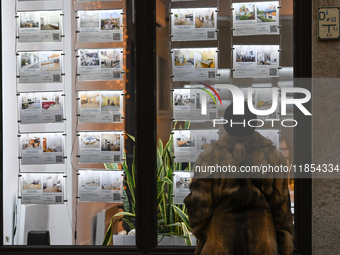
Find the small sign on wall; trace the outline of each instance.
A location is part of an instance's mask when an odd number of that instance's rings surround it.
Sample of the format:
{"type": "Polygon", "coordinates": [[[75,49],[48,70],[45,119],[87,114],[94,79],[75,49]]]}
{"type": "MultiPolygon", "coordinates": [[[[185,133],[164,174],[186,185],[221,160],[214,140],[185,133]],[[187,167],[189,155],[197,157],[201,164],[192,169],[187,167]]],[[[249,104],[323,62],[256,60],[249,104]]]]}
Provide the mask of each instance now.
{"type": "Polygon", "coordinates": [[[323,8],[318,8],[318,39],[321,40],[329,40],[340,39],[339,23],[340,11],[340,7],[321,7],[323,8]]]}

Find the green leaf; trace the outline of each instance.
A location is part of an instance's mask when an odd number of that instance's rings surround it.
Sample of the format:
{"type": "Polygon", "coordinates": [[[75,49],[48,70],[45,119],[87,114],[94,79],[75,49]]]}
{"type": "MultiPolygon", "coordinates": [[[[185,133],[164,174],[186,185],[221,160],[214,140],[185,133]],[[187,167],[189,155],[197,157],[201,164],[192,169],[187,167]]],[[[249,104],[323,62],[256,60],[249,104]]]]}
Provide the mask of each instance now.
{"type": "Polygon", "coordinates": [[[130,136],[127,132],[127,136],[133,140],[135,143],[135,137],[131,135],[130,136]]]}
{"type": "Polygon", "coordinates": [[[185,121],[185,124],[184,129],[189,129],[190,127],[190,121],[185,121]]]}
{"type": "Polygon", "coordinates": [[[172,205],[172,206],[177,214],[178,214],[184,223],[185,223],[186,227],[190,229],[188,216],[184,213],[181,209],[174,205],[172,205]]]}
{"type": "Polygon", "coordinates": [[[182,223],[183,235],[187,237],[187,239],[185,241],[187,245],[187,246],[191,246],[192,245],[189,231],[185,223],[183,221],[182,223]]]}

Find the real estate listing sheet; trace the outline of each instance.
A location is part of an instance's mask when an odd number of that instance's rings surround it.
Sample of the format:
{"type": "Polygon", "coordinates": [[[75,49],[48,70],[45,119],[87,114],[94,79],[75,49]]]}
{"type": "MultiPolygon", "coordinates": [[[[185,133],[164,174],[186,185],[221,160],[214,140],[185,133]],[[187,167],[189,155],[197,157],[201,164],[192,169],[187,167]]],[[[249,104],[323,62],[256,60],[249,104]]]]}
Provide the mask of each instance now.
{"type": "Polygon", "coordinates": [[[185,198],[190,192],[189,188],[192,180],[193,173],[189,171],[176,171],[174,172],[173,181],[174,185],[173,192],[174,197],[173,199],[173,203],[176,204],[183,204],[183,202],[185,198]]]}

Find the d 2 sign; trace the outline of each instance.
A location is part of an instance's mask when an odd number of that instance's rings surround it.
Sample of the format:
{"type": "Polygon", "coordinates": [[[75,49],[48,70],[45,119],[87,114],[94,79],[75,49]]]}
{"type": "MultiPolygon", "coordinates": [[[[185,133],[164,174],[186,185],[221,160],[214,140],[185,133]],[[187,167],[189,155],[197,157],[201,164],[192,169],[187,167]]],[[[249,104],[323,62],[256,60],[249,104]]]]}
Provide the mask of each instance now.
{"type": "Polygon", "coordinates": [[[323,8],[318,8],[318,39],[321,40],[329,40],[340,39],[339,23],[339,19],[340,7],[321,7],[323,8]]]}

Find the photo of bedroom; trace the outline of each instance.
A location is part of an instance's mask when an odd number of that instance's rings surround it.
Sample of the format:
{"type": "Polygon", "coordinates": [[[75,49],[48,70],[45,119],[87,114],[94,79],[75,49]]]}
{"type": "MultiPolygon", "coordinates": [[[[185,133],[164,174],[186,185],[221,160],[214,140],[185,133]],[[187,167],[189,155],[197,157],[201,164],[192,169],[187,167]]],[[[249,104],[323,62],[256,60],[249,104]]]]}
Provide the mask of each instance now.
{"type": "Polygon", "coordinates": [[[236,62],[254,62],[256,61],[256,57],[255,55],[256,51],[256,47],[252,48],[253,47],[236,47],[236,62]]]}
{"type": "Polygon", "coordinates": [[[44,110],[45,111],[61,111],[60,97],[60,93],[45,93],[47,94],[42,94],[42,98],[41,96],[42,102],[42,107],[44,110]]]}
{"type": "Polygon", "coordinates": [[[176,147],[195,147],[195,140],[191,136],[192,133],[191,133],[189,129],[188,131],[179,131],[176,135],[176,139],[175,137],[176,143],[176,147]]]}
{"type": "Polygon", "coordinates": [[[215,50],[196,50],[195,53],[195,68],[215,68],[215,50]]]}
{"type": "Polygon", "coordinates": [[[113,190],[120,191],[121,189],[122,180],[121,179],[117,174],[110,172],[102,172],[101,177],[101,190],[113,190]]]}
{"type": "Polygon", "coordinates": [[[48,12],[41,12],[40,15],[40,29],[43,30],[59,30],[59,24],[60,12],[50,11],[48,12]]]}
{"type": "Polygon", "coordinates": [[[22,94],[21,101],[21,109],[24,110],[39,109],[41,108],[40,99],[40,94],[34,93],[31,93],[27,94],[22,94]]]}
{"type": "Polygon", "coordinates": [[[99,92],[82,92],[80,95],[81,108],[83,109],[86,108],[99,108],[100,106],[100,97],[99,92]]]}
{"type": "Polygon", "coordinates": [[[193,66],[194,64],[194,50],[178,50],[174,51],[175,56],[174,57],[175,66],[193,66]]]}
{"type": "Polygon", "coordinates": [[[39,26],[39,13],[37,12],[23,12],[21,13],[20,14],[20,28],[38,28],[39,26]]]}
{"type": "Polygon", "coordinates": [[[101,139],[102,137],[102,144],[101,151],[120,151],[120,134],[102,134],[101,139]]]}
{"type": "Polygon", "coordinates": [[[277,47],[272,47],[268,46],[270,47],[258,47],[257,52],[257,65],[277,65],[278,51],[277,47]]]}
{"type": "Polygon", "coordinates": [[[174,24],[175,26],[188,25],[192,25],[194,24],[193,17],[193,11],[189,9],[175,9],[174,12],[174,24]]]}
{"type": "Polygon", "coordinates": [[[107,93],[102,93],[101,96],[101,110],[103,111],[116,112],[120,110],[120,97],[118,94],[114,93],[109,93],[109,92],[107,93]]]}
{"type": "Polygon", "coordinates": [[[120,28],[120,13],[116,11],[111,11],[113,12],[101,12],[100,14],[101,26],[101,30],[119,30],[120,28]]]}
{"type": "Polygon", "coordinates": [[[195,28],[214,28],[214,10],[204,9],[197,9],[195,13],[195,28]]]}
{"type": "Polygon", "coordinates": [[[81,11],[80,13],[79,11],[80,21],[80,27],[82,28],[95,27],[99,27],[99,12],[89,11],[81,11]]]}
{"type": "Polygon", "coordinates": [[[92,171],[82,171],[81,174],[81,187],[86,188],[99,188],[100,186],[100,172],[92,171]]]}
{"type": "Polygon", "coordinates": [[[25,52],[21,53],[21,68],[24,69],[33,68],[35,69],[40,67],[39,62],[39,53],[30,53],[25,52]]]}
{"type": "Polygon", "coordinates": [[[40,137],[37,137],[32,135],[28,135],[24,137],[26,138],[22,138],[22,150],[41,150],[41,142],[40,137]]]}
{"type": "Polygon", "coordinates": [[[62,185],[63,177],[62,175],[52,174],[44,174],[43,177],[43,192],[46,193],[57,193],[62,192],[62,185]]]}
{"type": "Polygon", "coordinates": [[[60,54],[51,52],[52,53],[42,53],[40,57],[41,57],[41,71],[60,71],[60,54]]]}
{"type": "Polygon", "coordinates": [[[121,54],[120,50],[106,50],[104,51],[100,51],[101,68],[120,68],[120,54],[121,54]]]}
{"type": "Polygon", "coordinates": [[[40,190],[41,188],[41,175],[39,174],[35,174],[27,173],[29,174],[24,174],[22,175],[23,181],[23,190],[40,190]]]}
{"type": "Polygon", "coordinates": [[[50,134],[48,135],[44,135],[43,138],[43,152],[62,152],[62,136],[57,134],[50,134]]]}
{"type": "Polygon", "coordinates": [[[83,148],[94,148],[99,149],[100,147],[100,135],[94,134],[81,134],[80,137],[80,147],[83,148]]]}
{"type": "Polygon", "coordinates": [[[84,51],[80,51],[80,58],[81,66],[98,66],[99,64],[99,57],[98,50],[82,50],[84,51]]]}

